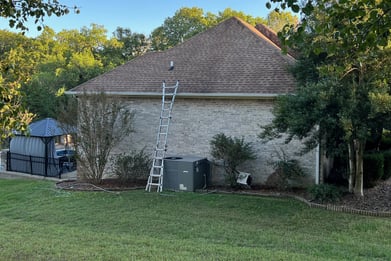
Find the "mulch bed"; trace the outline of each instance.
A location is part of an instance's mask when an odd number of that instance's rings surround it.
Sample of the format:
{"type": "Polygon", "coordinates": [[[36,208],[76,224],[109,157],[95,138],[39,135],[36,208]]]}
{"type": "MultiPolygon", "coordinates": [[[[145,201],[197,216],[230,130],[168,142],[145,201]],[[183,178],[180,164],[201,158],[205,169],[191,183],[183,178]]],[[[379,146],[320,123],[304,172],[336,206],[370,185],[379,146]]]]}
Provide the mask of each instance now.
{"type": "MultiPolygon", "coordinates": [[[[357,197],[352,194],[346,193],[341,199],[341,200],[331,205],[337,209],[347,209],[360,210],[356,213],[368,214],[369,213],[385,213],[385,216],[391,216],[391,178],[390,180],[381,182],[376,187],[364,190],[364,197],[357,197]]],[[[94,184],[83,181],[71,180],[58,182],[56,185],[57,188],[66,190],[83,191],[122,191],[138,189],[144,189],[146,184],[146,180],[138,180],[126,183],[120,183],[115,179],[105,179],[99,184],[94,184]]],[[[310,196],[306,190],[298,189],[287,191],[281,191],[274,189],[256,186],[250,188],[227,189],[226,187],[210,187],[202,192],[231,193],[272,196],[280,196],[294,197],[312,206],[327,206],[320,203],[311,201],[310,196]]]]}

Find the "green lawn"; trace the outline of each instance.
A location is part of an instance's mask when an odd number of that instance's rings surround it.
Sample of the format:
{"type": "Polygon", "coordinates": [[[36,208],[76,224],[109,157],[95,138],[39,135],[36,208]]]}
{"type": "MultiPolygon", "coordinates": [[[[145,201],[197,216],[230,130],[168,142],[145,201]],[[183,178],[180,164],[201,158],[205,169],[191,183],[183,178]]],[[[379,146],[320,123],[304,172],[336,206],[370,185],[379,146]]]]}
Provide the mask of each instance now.
{"type": "Polygon", "coordinates": [[[24,180],[0,180],[0,260],[391,260],[391,219],[359,216],[309,208],[305,205],[294,200],[239,195],[184,193],[149,193],[139,190],[116,194],[101,192],[68,192],[55,189],[53,182],[24,180]]]}

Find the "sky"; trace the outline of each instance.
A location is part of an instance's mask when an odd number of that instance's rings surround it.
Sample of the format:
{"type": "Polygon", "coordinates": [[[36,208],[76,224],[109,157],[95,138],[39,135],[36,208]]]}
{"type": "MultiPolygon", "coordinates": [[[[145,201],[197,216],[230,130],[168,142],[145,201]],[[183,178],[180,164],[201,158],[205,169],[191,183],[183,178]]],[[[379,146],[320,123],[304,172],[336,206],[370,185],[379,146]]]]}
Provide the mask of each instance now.
{"type": "MultiPolygon", "coordinates": [[[[73,29],[80,29],[85,26],[89,27],[92,23],[104,26],[108,30],[108,35],[112,35],[118,26],[125,28],[130,28],[132,32],[142,33],[148,36],[154,29],[162,25],[165,19],[174,15],[176,11],[183,7],[198,7],[203,9],[205,13],[209,12],[217,14],[227,8],[230,8],[236,11],[241,11],[252,16],[266,18],[267,14],[271,11],[265,7],[267,0],[109,0],[59,0],[60,3],[70,7],[77,6],[80,10],[80,14],[71,13],[61,17],[55,17],[46,18],[44,25],[48,26],[58,32],[64,29],[68,30],[73,29]]],[[[29,25],[29,31],[25,34],[30,37],[35,37],[40,33],[35,30],[36,26],[32,21],[29,25]]],[[[8,26],[8,22],[5,18],[0,18],[0,29],[4,29],[12,31],[8,26]]]]}

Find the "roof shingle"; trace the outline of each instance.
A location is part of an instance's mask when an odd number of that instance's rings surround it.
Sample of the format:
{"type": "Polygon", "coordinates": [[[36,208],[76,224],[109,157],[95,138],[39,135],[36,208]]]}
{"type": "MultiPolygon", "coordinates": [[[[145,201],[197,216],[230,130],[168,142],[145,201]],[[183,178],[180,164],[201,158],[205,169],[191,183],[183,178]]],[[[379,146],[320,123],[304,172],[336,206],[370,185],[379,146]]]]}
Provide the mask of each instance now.
{"type": "Polygon", "coordinates": [[[291,56],[282,54],[280,48],[252,26],[237,18],[230,18],[214,27],[207,30],[168,50],[161,52],[150,52],[136,58],[106,73],[92,79],[74,88],[70,92],[99,91],[122,93],[161,93],[161,81],[165,80],[169,84],[180,80],[180,93],[199,94],[216,94],[220,93],[229,94],[255,94],[260,95],[288,93],[294,89],[294,79],[287,69],[288,65],[292,64],[294,60],[291,56]],[[174,70],[169,70],[171,61],[174,61],[174,70]]]}

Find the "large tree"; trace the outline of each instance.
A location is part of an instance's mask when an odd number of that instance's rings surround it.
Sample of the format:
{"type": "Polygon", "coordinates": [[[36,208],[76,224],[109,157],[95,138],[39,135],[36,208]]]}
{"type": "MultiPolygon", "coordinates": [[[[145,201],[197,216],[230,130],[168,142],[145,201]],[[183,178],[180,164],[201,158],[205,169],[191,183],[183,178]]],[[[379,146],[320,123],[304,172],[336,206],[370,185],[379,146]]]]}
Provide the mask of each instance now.
{"type": "Polygon", "coordinates": [[[164,21],[163,25],[155,29],[152,33],[152,50],[164,50],[172,47],[176,45],[184,40],[189,38],[200,32],[204,31],[208,26],[208,19],[204,17],[204,13],[202,9],[197,7],[189,8],[185,7],[177,11],[174,16],[168,18],[164,21]]]}
{"type": "Polygon", "coordinates": [[[237,17],[241,19],[254,26],[257,24],[265,24],[267,23],[265,19],[261,17],[254,17],[245,13],[241,11],[237,11],[230,8],[226,8],[226,9],[218,13],[218,14],[216,17],[216,22],[210,25],[215,25],[215,24],[232,17],[237,17]]]}
{"type": "Polygon", "coordinates": [[[203,9],[195,7],[190,8],[185,7],[178,10],[173,17],[166,18],[163,25],[154,30],[151,35],[151,46],[152,50],[165,50],[172,47],[193,36],[205,30],[230,17],[235,16],[240,18],[254,26],[259,23],[266,24],[266,20],[260,17],[253,17],[242,12],[233,10],[229,8],[226,9],[216,15],[209,12],[204,13],[203,9]]]}
{"type": "Polygon", "coordinates": [[[33,55],[29,56],[29,50],[34,49],[33,43],[23,36],[17,35],[4,31],[0,31],[0,40],[5,39],[4,43],[8,42],[9,45],[5,45],[1,47],[2,51],[0,55],[0,135],[0,139],[3,140],[12,134],[13,130],[26,131],[28,125],[31,121],[34,115],[26,111],[22,105],[22,97],[20,90],[22,84],[28,81],[34,71],[36,62],[33,55]]]}
{"type": "Polygon", "coordinates": [[[272,124],[267,127],[263,134],[268,134],[285,132],[289,133],[289,138],[297,137],[301,139],[307,138],[307,144],[311,147],[323,141],[327,144],[326,148],[332,148],[331,144],[341,140],[346,146],[349,160],[349,190],[359,196],[363,196],[363,154],[366,142],[373,128],[379,128],[378,123],[390,119],[391,111],[390,80],[390,50],[387,46],[390,40],[391,16],[391,2],[378,0],[336,1],[307,1],[300,5],[301,1],[295,0],[271,0],[280,3],[283,9],[289,7],[296,12],[302,12],[303,18],[299,26],[286,27],[279,34],[285,44],[292,48],[298,49],[302,53],[301,62],[311,62],[311,79],[301,76],[302,81],[295,94],[282,97],[277,102],[275,112],[276,117],[272,124]]]}
{"type": "Polygon", "coordinates": [[[286,25],[292,25],[296,26],[298,23],[298,17],[292,14],[292,12],[282,11],[278,12],[274,10],[268,14],[267,19],[266,17],[268,27],[272,29],[276,32],[278,32],[282,30],[286,25]]]}
{"type": "Polygon", "coordinates": [[[24,103],[28,109],[36,114],[38,118],[49,117],[54,117],[58,114],[59,106],[59,102],[64,99],[63,95],[65,91],[94,77],[118,65],[123,63],[123,60],[117,60],[106,50],[121,50],[123,45],[115,38],[107,39],[107,31],[101,26],[93,24],[89,27],[84,27],[80,30],[66,30],[56,33],[49,27],[45,27],[44,31],[36,39],[30,39],[34,44],[35,48],[29,51],[29,56],[40,56],[35,61],[36,65],[34,74],[31,76],[31,80],[23,84],[21,89],[24,94],[24,103]]]}
{"type": "MultiPolygon", "coordinates": [[[[27,51],[22,48],[19,44],[7,52],[1,54],[2,58],[0,62],[0,140],[12,135],[12,130],[26,131],[27,125],[31,122],[33,115],[24,109],[21,102],[21,96],[20,89],[22,84],[29,80],[30,76],[24,69],[31,69],[31,64],[27,63],[21,63],[27,51]]],[[[26,25],[28,18],[34,18],[35,23],[42,23],[45,17],[53,14],[59,16],[63,15],[69,12],[69,8],[61,4],[56,0],[46,2],[41,0],[0,0],[0,16],[9,19],[9,26],[24,31],[28,29],[26,25]]],[[[41,25],[37,25],[37,29],[41,30],[41,25]]],[[[32,65],[35,57],[31,56],[32,65]]]]}
{"type": "Polygon", "coordinates": [[[150,46],[150,41],[144,34],[132,32],[130,28],[117,27],[113,34],[115,38],[118,42],[123,45],[119,48],[105,48],[104,52],[105,52],[106,56],[112,56],[116,57],[121,64],[145,53],[149,50],[150,46]]]}

